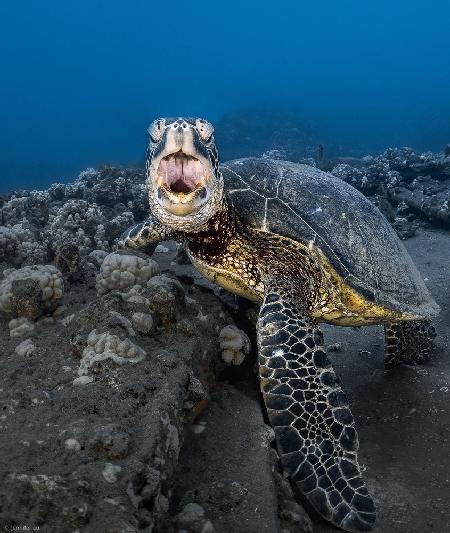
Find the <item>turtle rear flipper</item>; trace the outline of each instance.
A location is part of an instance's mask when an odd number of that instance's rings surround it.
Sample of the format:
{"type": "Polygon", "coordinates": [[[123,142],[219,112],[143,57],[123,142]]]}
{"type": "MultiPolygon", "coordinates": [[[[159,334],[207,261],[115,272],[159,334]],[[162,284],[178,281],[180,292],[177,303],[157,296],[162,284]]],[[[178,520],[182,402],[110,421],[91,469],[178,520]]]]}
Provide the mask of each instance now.
{"type": "Polygon", "coordinates": [[[375,521],[375,507],[362,478],[357,459],[358,439],[347,400],[323,348],[323,336],[312,319],[302,310],[291,304],[274,288],[268,290],[260,312],[258,327],[259,365],[262,390],[270,421],[273,426],[283,469],[288,474],[315,509],[326,519],[341,528],[351,532],[370,531],[375,521]]]}
{"type": "Polygon", "coordinates": [[[413,365],[421,364],[427,361],[433,348],[433,340],[436,336],[435,329],[430,320],[425,319],[421,320],[413,320],[397,322],[391,322],[385,325],[385,368],[392,368],[400,364],[413,365]]]}

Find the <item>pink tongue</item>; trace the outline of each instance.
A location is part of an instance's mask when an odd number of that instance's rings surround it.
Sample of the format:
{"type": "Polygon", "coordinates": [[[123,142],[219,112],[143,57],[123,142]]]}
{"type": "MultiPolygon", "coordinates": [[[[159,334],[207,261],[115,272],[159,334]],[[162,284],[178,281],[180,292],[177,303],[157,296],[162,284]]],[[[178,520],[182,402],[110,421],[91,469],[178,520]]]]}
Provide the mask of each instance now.
{"type": "Polygon", "coordinates": [[[167,186],[175,192],[190,192],[197,186],[200,180],[202,168],[202,164],[198,161],[175,155],[167,160],[161,160],[159,167],[159,173],[165,180],[167,186]]]}

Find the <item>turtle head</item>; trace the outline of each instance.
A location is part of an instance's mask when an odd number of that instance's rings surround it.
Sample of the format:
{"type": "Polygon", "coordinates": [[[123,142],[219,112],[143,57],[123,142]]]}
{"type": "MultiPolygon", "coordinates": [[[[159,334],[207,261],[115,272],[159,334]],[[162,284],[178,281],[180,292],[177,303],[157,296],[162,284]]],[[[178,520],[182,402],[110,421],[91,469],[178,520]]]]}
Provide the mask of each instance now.
{"type": "Polygon", "coordinates": [[[148,183],[149,203],[153,214],[158,220],[176,230],[191,232],[198,231],[220,209],[223,193],[223,179],[219,170],[218,152],[215,145],[212,125],[204,119],[196,118],[164,118],[153,121],[149,128],[149,144],[146,169],[148,183]]]}

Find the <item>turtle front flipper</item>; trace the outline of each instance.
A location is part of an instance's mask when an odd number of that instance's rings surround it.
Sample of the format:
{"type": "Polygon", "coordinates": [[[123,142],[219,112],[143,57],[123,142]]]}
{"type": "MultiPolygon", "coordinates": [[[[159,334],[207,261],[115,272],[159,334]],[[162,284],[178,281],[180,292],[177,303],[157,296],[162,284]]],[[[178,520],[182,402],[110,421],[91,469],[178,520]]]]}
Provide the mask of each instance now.
{"type": "Polygon", "coordinates": [[[118,242],[117,247],[119,250],[128,248],[140,251],[145,253],[151,255],[159,242],[161,241],[170,239],[172,234],[168,229],[164,227],[151,215],[145,222],[136,225],[130,228],[123,233],[118,242]]]}
{"type": "Polygon", "coordinates": [[[433,340],[436,336],[436,332],[434,327],[429,319],[415,320],[392,322],[385,325],[385,367],[389,369],[401,364],[412,365],[416,365],[421,364],[427,361],[433,348],[433,340]]]}
{"type": "Polygon", "coordinates": [[[315,323],[304,310],[293,304],[277,290],[268,288],[259,316],[258,329],[259,362],[261,386],[270,421],[274,428],[283,470],[288,474],[315,509],[326,519],[342,529],[353,532],[370,531],[375,521],[375,507],[362,478],[357,459],[358,440],[353,417],[349,409],[347,400],[323,348],[323,335],[315,323]]]}

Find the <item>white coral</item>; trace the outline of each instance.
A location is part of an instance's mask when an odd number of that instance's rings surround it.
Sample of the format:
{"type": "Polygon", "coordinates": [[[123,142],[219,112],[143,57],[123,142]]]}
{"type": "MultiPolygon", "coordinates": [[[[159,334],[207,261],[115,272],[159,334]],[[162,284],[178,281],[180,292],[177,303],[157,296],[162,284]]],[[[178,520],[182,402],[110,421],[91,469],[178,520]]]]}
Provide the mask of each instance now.
{"type": "Polygon", "coordinates": [[[9,270],[6,276],[0,283],[0,311],[8,315],[13,312],[12,304],[13,294],[13,282],[21,280],[30,280],[37,281],[42,292],[40,305],[42,314],[46,310],[54,306],[63,296],[63,279],[59,270],[55,267],[51,265],[35,265],[31,266],[26,266],[17,270],[9,270]]]}
{"type": "Polygon", "coordinates": [[[145,334],[149,333],[153,327],[153,323],[154,323],[152,315],[148,313],[137,312],[132,314],[132,321],[137,330],[142,333],[145,334]]]}
{"type": "Polygon", "coordinates": [[[51,212],[48,236],[48,241],[49,245],[58,256],[61,253],[69,247],[78,249],[80,257],[87,254],[95,248],[100,249],[108,249],[109,245],[105,233],[105,227],[107,221],[100,207],[96,204],[90,204],[84,200],[79,200],[73,199],[68,201],[62,206],[51,212]]]}
{"type": "Polygon", "coordinates": [[[35,230],[28,222],[20,222],[11,227],[0,226],[0,261],[6,261],[17,266],[37,264],[44,264],[48,258],[48,252],[46,244],[40,241],[35,230]]]}
{"type": "Polygon", "coordinates": [[[4,226],[0,226],[0,261],[8,259],[14,255],[17,247],[17,237],[13,229],[4,226]]]}
{"type": "Polygon", "coordinates": [[[223,327],[219,334],[220,346],[222,350],[222,359],[226,362],[235,365],[240,365],[244,360],[246,355],[250,353],[251,344],[249,339],[245,332],[233,325],[223,327]]]}
{"type": "Polygon", "coordinates": [[[34,331],[35,327],[33,322],[27,318],[21,317],[22,318],[12,319],[9,323],[10,337],[16,337],[21,336],[32,333],[34,331]]]}
{"type": "Polygon", "coordinates": [[[36,348],[32,340],[32,339],[29,338],[20,343],[15,349],[15,353],[20,356],[29,356],[33,354],[35,352],[36,348]]]}
{"type": "Polygon", "coordinates": [[[109,290],[118,290],[127,289],[137,285],[143,285],[152,277],[159,274],[160,270],[158,264],[150,258],[143,258],[136,255],[126,254],[112,253],[107,255],[102,264],[97,280],[97,289],[99,293],[103,293],[109,290]]]}
{"type": "Polygon", "coordinates": [[[98,334],[95,328],[89,335],[87,341],[87,345],[83,352],[78,371],[78,376],[86,376],[94,363],[110,359],[118,364],[131,363],[136,363],[141,361],[146,357],[146,352],[140,347],[127,338],[123,340],[116,335],[106,332],[98,334]]]}

